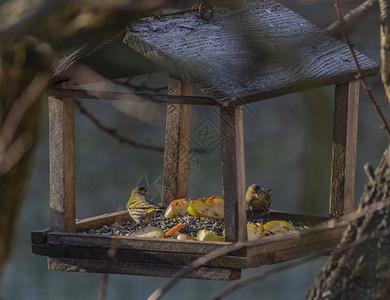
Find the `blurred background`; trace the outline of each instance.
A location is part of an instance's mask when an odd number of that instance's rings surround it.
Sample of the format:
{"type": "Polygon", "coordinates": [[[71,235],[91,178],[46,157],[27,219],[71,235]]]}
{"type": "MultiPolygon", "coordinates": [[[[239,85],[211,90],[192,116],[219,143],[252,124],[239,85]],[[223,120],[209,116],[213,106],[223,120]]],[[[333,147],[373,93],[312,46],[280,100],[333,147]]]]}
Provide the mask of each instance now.
{"type": "MultiPolygon", "coordinates": [[[[266,100],[251,104],[244,108],[244,130],[246,177],[247,186],[254,183],[273,189],[272,209],[300,213],[327,215],[328,211],[334,87],[330,86],[266,100]]],[[[14,247],[3,276],[1,289],[4,299],[89,299],[98,299],[101,274],[54,272],[47,270],[46,258],[31,255],[30,231],[49,227],[49,163],[47,106],[46,102],[35,152],[33,166],[14,242],[14,247]]],[[[145,182],[158,200],[163,164],[163,154],[124,145],[100,130],[75,108],[76,156],[76,188],[77,218],[83,218],[124,209],[133,187],[145,182]]],[[[115,103],[111,101],[83,100],[82,104],[104,124],[110,128],[116,128],[119,134],[141,142],[164,146],[165,105],[144,103],[115,103]]],[[[227,299],[236,299],[240,297],[247,299],[303,299],[327,258],[320,259],[277,274],[265,280],[230,295],[227,299]]],[[[385,133],[380,128],[379,120],[362,88],[361,90],[359,116],[355,202],[359,200],[367,179],[363,171],[363,164],[368,163],[376,167],[387,144],[385,133]]],[[[220,152],[218,148],[207,155],[192,158],[190,162],[189,197],[193,199],[205,196],[222,195],[220,152]]],[[[168,280],[164,278],[118,275],[110,275],[106,299],[144,299],[168,280]]],[[[325,28],[338,18],[332,0],[317,1],[301,0],[297,1],[279,1],[321,28],[325,28]]],[[[379,12],[377,11],[356,30],[350,37],[357,50],[380,64],[379,47],[379,12]]],[[[165,297],[165,299],[204,299],[229,283],[200,280],[184,280],[165,297]]],[[[194,106],[192,117],[192,146],[197,147],[196,129],[207,121],[218,134],[219,118],[215,111],[207,107],[194,106]]],[[[385,115],[389,116],[380,75],[367,79],[385,115]]],[[[164,71],[147,76],[134,77],[131,82],[135,84],[146,82],[153,86],[166,86],[168,76],[164,71]]],[[[364,1],[345,1],[344,11],[348,11],[364,1]]],[[[255,269],[243,270],[243,277],[273,266],[265,266],[255,269]]],[[[104,89],[114,89],[111,85],[105,84],[104,89]]]]}

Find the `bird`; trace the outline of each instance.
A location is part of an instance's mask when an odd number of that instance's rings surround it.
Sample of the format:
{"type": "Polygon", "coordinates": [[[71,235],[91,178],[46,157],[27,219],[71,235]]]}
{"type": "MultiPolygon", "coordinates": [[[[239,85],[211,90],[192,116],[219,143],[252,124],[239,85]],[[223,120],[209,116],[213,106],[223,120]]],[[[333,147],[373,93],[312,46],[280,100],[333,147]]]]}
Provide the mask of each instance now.
{"type": "Polygon", "coordinates": [[[146,196],[147,192],[146,188],[142,187],[135,187],[132,191],[130,198],[127,203],[126,207],[130,215],[137,224],[140,223],[147,224],[151,222],[154,218],[157,212],[157,208],[146,200],[146,196]]]}
{"type": "Polygon", "coordinates": [[[246,207],[249,211],[257,213],[266,214],[268,215],[269,213],[271,203],[271,199],[272,189],[267,189],[266,191],[256,184],[252,184],[248,189],[246,195],[246,207]]]}

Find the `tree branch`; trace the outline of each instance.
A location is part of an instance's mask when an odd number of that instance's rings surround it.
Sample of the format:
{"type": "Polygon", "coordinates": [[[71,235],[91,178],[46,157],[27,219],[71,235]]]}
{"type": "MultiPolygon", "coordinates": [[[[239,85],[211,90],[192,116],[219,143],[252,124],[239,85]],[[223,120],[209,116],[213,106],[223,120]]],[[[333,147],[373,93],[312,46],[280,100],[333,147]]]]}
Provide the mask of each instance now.
{"type": "MultiPolygon", "coordinates": [[[[267,238],[244,242],[233,243],[221,248],[215,250],[195,260],[185,268],[179,271],[172,276],[173,278],[160,288],[155,291],[147,300],[155,300],[159,299],[177,284],[178,284],[183,277],[199,267],[218,257],[233,251],[237,251],[248,247],[259,246],[268,242],[267,238]]],[[[358,211],[353,212],[337,219],[333,219],[325,223],[314,228],[301,231],[293,232],[288,233],[289,237],[292,237],[298,240],[304,236],[310,235],[314,233],[320,234],[330,228],[334,228],[342,224],[346,225],[351,222],[363,217],[371,215],[382,210],[386,207],[390,206],[390,197],[380,202],[374,203],[365,207],[361,207],[358,211]]],[[[279,240],[282,241],[285,237],[285,235],[282,235],[273,237],[275,241],[279,240]]]]}
{"type": "Polygon", "coordinates": [[[363,20],[367,18],[379,8],[378,0],[367,0],[356,8],[344,16],[344,25],[339,19],[330,25],[325,29],[329,34],[337,38],[343,37],[343,33],[348,34],[355,30],[358,25],[360,25],[363,20]]]}
{"type": "Polygon", "coordinates": [[[75,103],[81,113],[88,117],[98,128],[104,132],[105,132],[116,139],[121,143],[127,144],[131,146],[148,150],[150,150],[162,153],[165,149],[163,147],[146,144],[138,142],[122,136],[118,134],[116,129],[112,129],[108,128],[105,126],[94,116],[87,110],[85,108],[78,100],[75,100],[75,103]]]}
{"type": "Polygon", "coordinates": [[[0,127],[0,175],[4,175],[15,165],[16,165],[26,151],[30,149],[32,145],[32,139],[31,135],[27,133],[23,133],[13,142],[15,133],[27,110],[29,108],[45,89],[48,79],[48,73],[38,73],[30,84],[18,99],[13,103],[12,107],[5,120],[2,127],[0,127]]]}
{"type": "MultiPolygon", "coordinates": [[[[385,132],[390,141],[390,130],[388,125],[382,113],[380,108],[371,91],[371,89],[368,85],[362,72],[360,66],[353,48],[351,43],[346,33],[342,30],[342,34],[346,44],[348,48],[354,63],[356,67],[357,73],[358,74],[357,79],[359,79],[375,110],[379,117],[380,121],[382,125],[382,129],[386,131],[385,132]]],[[[341,11],[340,0],[335,0],[335,5],[336,9],[342,28],[344,28],[345,21],[343,15],[341,11]]]]}

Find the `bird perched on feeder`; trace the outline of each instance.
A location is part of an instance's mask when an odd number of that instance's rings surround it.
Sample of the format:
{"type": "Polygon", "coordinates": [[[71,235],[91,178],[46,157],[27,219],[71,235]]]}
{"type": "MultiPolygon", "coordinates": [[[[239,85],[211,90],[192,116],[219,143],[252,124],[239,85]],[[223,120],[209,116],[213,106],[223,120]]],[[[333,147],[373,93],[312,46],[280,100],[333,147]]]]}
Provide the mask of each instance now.
{"type": "Polygon", "coordinates": [[[246,206],[248,210],[256,213],[265,214],[269,214],[270,207],[271,203],[271,199],[272,189],[267,189],[267,191],[266,191],[256,184],[252,184],[248,189],[246,195],[246,206]]]}
{"type": "Polygon", "coordinates": [[[129,212],[130,216],[134,219],[137,224],[143,222],[141,223],[147,224],[151,222],[154,218],[156,214],[157,210],[155,206],[151,204],[146,200],[146,196],[147,192],[144,187],[135,187],[132,191],[130,198],[127,203],[126,206],[129,212]]]}

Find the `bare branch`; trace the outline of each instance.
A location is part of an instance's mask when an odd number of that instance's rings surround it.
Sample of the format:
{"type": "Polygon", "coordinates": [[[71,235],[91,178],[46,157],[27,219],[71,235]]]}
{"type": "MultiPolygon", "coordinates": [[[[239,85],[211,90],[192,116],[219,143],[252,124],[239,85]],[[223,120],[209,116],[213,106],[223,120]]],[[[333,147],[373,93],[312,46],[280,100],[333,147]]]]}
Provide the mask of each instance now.
{"type": "Polygon", "coordinates": [[[22,94],[13,104],[11,109],[4,122],[2,127],[0,129],[0,175],[6,174],[21,158],[26,151],[32,147],[32,139],[31,135],[24,133],[22,134],[13,142],[16,131],[21,121],[27,110],[40,95],[44,90],[48,81],[48,74],[44,72],[38,73],[28,87],[24,90],[22,94]]]}
{"type": "Polygon", "coordinates": [[[5,154],[0,155],[0,175],[4,175],[9,172],[12,167],[17,164],[23,155],[31,148],[33,144],[33,140],[31,134],[25,132],[20,135],[11,145],[5,154]]]}
{"type": "MultiPolygon", "coordinates": [[[[208,298],[207,300],[215,300],[220,299],[239,289],[243,288],[251,284],[256,283],[265,279],[269,276],[291,268],[311,261],[319,258],[321,256],[315,255],[309,255],[302,259],[292,261],[279,266],[273,268],[264,272],[260,272],[253,275],[249,277],[233,283],[229,285],[215,294],[208,298]]],[[[374,234],[366,234],[362,235],[359,239],[334,250],[333,255],[340,254],[346,250],[360,245],[370,240],[376,240],[390,235],[390,228],[388,228],[374,234]]]]}
{"type": "MultiPolygon", "coordinates": [[[[382,125],[382,129],[384,129],[387,136],[390,141],[390,130],[388,125],[382,113],[380,108],[371,91],[371,89],[368,85],[362,72],[360,66],[353,48],[351,42],[346,34],[342,29],[342,34],[350,53],[356,67],[358,76],[357,77],[360,81],[374,108],[378,115],[382,125]]],[[[341,11],[340,0],[335,0],[335,5],[340,22],[343,28],[344,28],[345,21],[343,15],[341,11]]]]}
{"type": "Polygon", "coordinates": [[[265,279],[269,276],[283,271],[308,262],[318,259],[321,256],[315,255],[311,255],[302,259],[294,260],[271,269],[266,271],[257,273],[251,276],[241,280],[235,282],[222,289],[207,299],[208,300],[218,300],[224,297],[237,290],[245,287],[251,284],[256,283],[265,279]]]}
{"type": "MultiPolygon", "coordinates": [[[[109,250],[107,251],[107,255],[109,260],[106,266],[106,271],[107,273],[104,273],[101,280],[101,284],[99,294],[99,300],[106,300],[108,281],[109,277],[108,273],[114,259],[118,249],[119,243],[116,239],[112,239],[109,250]]],[[[119,223],[115,221],[114,224],[114,232],[119,229],[119,223]]]]}
{"type": "Polygon", "coordinates": [[[356,8],[344,16],[344,26],[339,19],[330,25],[325,29],[329,34],[337,38],[343,37],[342,31],[344,34],[348,34],[355,30],[358,25],[360,25],[363,20],[367,18],[379,8],[378,0],[367,0],[356,8]]]}
{"type": "MultiPolygon", "coordinates": [[[[173,275],[173,278],[164,285],[149,296],[148,300],[155,300],[159,299],[177,284],[179,283],[182,278],[194,270],[203,265],[220,256],[225,255],[230,252],[240,250],[244,248],[263,245],[269,242],[266,238],[244,242],[233,243],[221,248],[215,250],[197,259],[187,266],[187,268],[182,269],[173,275]]],[[[386,200],[372,204],[349,214],[337,219],[333,219],[315,228],[299,231],[287,233],[283,235],[273,237],[274,241],[284,240],[287,234],[290,238],[300,239],[301,237],[315,233],[320,234],[330,228],[334,228],[342,224],[346,225],[352,221],[381,210],[385,207],[390,205],[390,198],[387,198],[386,200]]],[[[352,244],[351,247],[355,245],[356,244],[352,244]]]]}
{"type": "Polygon", "coordinates": [[[79,108],[80,112],[88,117],[98,128],[104,132],[108,133],[108,134],[116,139],[121,143],[124,143],[134,147],[155,151],[160,153],[164,151],[163,147],[146,144],[138,142],[122,136],[118,134],[116,129],[112,129],[108,128],[105,126],[95,117],[87,110],[84,107],[78,100],[75,100],[75,105],[79,108]]]}
{"type": "MultiPolygon", "coordinates": [[[[104,125],[91,113],[77,100],[75,100],[75,105],[79,108],[80,112],[89,118],[99,129],[108,134],[120,142],[128,145],[133,147],[159,152],[161,153],[164,152],[164,147],[157,146],[143,143],[130,139],[121,135],[117,133],[117,129],[108,128],[104,125]]],[[[192,152],[197,153],[207,153],[207,148],[206,150],[195,148],[197,149],[191,149],[192,152]]]]}

